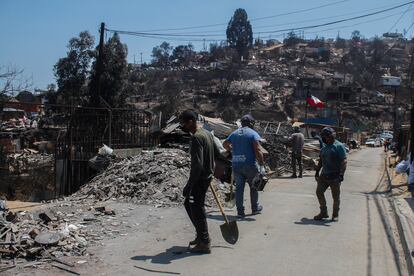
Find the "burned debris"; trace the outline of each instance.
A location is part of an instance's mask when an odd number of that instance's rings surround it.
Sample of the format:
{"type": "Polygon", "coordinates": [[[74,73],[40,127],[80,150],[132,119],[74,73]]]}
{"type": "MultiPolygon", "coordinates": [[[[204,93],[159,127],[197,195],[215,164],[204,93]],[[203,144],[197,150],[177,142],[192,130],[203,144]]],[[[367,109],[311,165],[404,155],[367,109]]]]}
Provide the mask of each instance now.
{"type": "Polygon", "coordinates": [[[88,183],[82,187],[76,194],[90,196],[100,200],[106,200],[114,198],[127,200],[139,204],[147,204],[163,206],[177,205],[183,200],[181,199],[182,189],[186,183],[189,172],[189,157],[187,153],[179,149],[159,149],[150,151],[143,151],[138,155],[121,159],[113,163],[103,172],[95,177],[88,183]]]}

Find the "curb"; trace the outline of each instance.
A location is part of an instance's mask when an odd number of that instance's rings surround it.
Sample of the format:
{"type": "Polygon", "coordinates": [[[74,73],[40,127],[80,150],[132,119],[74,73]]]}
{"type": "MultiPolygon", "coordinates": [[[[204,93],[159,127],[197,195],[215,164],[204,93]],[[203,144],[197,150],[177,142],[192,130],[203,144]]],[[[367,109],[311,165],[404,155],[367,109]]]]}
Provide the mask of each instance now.
{"type": "MultiPolygon", "coordinates": [[[[400,237],[401,245],[402,245],[409,275],[414,275],[414,263],[413,259],[411,255],[411,251],[405,234],[408,230],[406,226],[406,224],[403,224],[401,218],[402,215],[396,203],[395,199],[391,193],[389,198],[391,199],[390,201],[393,212],[395,216],[397,227],[398,233],[400,237]]],[[[387,180],[388,184],[389,192],[391,192],[392,181],[390,177],[389,170],[387,164],[387,158],[385,158],[385,168],[387,176],[387,180]]]]}

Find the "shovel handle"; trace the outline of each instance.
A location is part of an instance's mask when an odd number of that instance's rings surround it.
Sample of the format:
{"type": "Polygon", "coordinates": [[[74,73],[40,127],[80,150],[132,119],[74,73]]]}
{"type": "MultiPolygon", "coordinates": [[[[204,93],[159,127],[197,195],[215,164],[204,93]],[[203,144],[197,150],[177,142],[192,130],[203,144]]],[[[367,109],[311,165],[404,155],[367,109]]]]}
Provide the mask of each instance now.
{"type": "Polygon", "coordinates": [[[233,193],[233,189],[234,179],[234,175],[232,171],[231,176],[230,188],[230,192],[231,196],[233,193]]]}
{"type": "Polygon", "coordinates": [[[229,223],[227,217],[221,204],[219,200],[216,192],[212,184],[212,183],[211,181],[209,185],[213,195],[216,201],[222,215],[227,225],[229,223]]]}

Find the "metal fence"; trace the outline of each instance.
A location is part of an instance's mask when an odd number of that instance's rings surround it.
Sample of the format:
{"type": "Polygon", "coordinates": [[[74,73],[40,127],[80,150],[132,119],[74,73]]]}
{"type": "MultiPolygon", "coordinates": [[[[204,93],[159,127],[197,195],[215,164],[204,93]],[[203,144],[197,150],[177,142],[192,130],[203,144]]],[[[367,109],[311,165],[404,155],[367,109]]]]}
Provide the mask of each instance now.
{"type": "Polygon", "coordinates": [[[156,146],[158,143],[157,137],[152,135],[159,126],[160,121],[159,117],[147,111],[132,109],[113,109],[91,108],[71,108],[69,118],[67,122],[66,128],[60,136],[59,134],[56,144],[55,155],[56,186],[58,195],[65,195],[70,194],[78,190],[80,186],[87,182],[96,172],[88,165],[88,161],[97,154],[99,148],[105,144],[114,149],[129,148],[147,148],[156,146]]]}

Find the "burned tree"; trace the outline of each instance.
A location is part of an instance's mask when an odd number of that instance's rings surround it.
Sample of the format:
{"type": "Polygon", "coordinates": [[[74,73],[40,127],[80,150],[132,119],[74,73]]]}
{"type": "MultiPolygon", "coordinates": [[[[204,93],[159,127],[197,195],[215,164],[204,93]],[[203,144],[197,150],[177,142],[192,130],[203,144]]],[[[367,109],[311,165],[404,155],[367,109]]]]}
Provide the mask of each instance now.
{"type": "Polygon", "coordinates": [[[8,96],[13,94],[16,92],[27,89],[32,86],[32,81],[28,78],[24,76],[24,70],[11,66],[0,66],[0,101],[8,96]]]}

